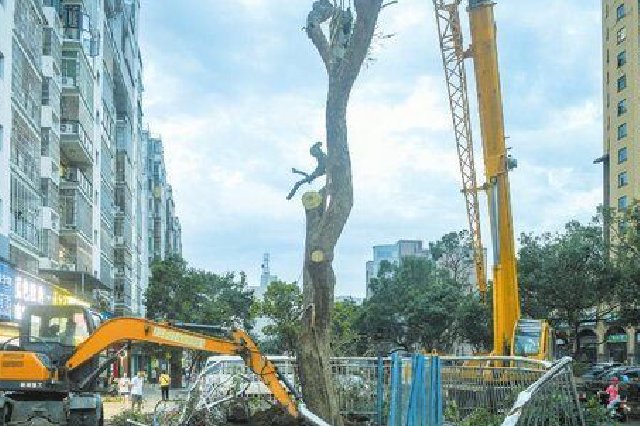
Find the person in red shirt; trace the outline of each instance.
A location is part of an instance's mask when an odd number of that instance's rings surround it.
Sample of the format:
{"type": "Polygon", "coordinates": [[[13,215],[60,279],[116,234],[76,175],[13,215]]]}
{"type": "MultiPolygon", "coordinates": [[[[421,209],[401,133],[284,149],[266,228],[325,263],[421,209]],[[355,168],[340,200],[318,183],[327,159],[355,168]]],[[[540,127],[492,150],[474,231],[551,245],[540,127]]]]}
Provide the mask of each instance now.
{"type": "Polygon", "coordinates": [[[610,385],[606,388],[605,392],[609,395],[608,405],[607,408],[612,408],[614,404],[620,400],[619,393],[619,388],[618,384],[619,380],[616,376],[611,379],[610,385]]]}

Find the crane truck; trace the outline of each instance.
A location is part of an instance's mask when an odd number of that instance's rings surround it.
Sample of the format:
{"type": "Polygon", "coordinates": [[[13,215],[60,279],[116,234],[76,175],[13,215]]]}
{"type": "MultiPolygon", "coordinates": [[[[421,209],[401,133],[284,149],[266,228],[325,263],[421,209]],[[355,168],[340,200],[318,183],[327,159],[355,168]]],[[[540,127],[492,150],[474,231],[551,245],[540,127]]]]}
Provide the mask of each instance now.
{"type": "Polygon", "coordinates": [[[493,311],[493,355],[502,356],[506,355],[523,356],[543,360],[553,358],[554,344],[553,331],[546,320],[528,319],[521,318],[509,180],[509,173],[518,164],[508,153],[505,141],[505,131],[497,49],[496,26],[494,15],[495,0],[468,0],[468,8],[471,43],[469,48],[465,50],[459,7],[462,0],[433,0],[439,32],[441,50],[452,116],[468,218],[473,244],[476,273],[480,293],[484,296],[487,290],[483,244],[481,243],[478,192],[484,191],[487,195],[493,257],[492,307],[493,311]],[[465,58],[473,61],[479,114],[485,178],[484,185],[477,185],[471,129],[471,118],[467,90],[467,79],[464,63],[465,58]]]}
{"type": "Polygon", "coordinates": [[[42,306],[28,306],[21,320],[19,338],[5,342],[0,352],[0,425],[42,425],[102,426],[104,422],[103,409],[100,395],[97,391],[97,378],[114,360],[101,357],[105,350],[119,343],[146,342],[167,346],[224,354],[241,356],[245,363],[267,386],[276,400],[293,416],[297,417],[304,406],[298,407],[286,380],[280,377],[277,369],[259,350],[247,333],[241,330],[232,330],[227,338],[219,338],[178,328],[167,323],[155,322],[140,318],[119,317],[100,324],[99,318],[89,310],[81,306],[42,306]]]}

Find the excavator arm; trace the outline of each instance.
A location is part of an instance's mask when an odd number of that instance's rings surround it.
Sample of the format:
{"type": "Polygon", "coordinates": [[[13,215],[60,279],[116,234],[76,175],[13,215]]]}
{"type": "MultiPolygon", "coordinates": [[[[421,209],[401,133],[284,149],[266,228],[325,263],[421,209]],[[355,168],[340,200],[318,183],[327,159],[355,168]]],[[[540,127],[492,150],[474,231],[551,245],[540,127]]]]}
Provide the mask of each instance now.
{"type": "Polygon", "coordinates": [[[265,384],[269,388],[276,400],[284,406],[291,415],[298,417],[298,409],[288,390],[280,381],[277,369],[274,364],[261,354],[257,346],[247,333],[241,330],[233,330],[230,340],[209,336],[184,330],[165,324],[137,318],[116,318],[106,322],[96,329],[94,333],[78,346],[66,363],[67,369],[72,370],[78,368],[114,344],[132,341],[154,343],[161,345],[228,355],[238,355],[242,357],[246,364],[265,384]]]}

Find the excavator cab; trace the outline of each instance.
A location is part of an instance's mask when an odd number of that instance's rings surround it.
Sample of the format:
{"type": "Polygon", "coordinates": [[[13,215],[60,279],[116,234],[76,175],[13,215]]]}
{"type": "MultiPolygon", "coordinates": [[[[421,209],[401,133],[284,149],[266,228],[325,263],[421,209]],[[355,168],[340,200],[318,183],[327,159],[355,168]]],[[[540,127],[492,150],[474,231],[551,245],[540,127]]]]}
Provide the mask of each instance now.
{"type": "Polygon", "coordinates": [[[20,349],[46,355],[55,367],[63,366],[78,345],[89,337],[96,329],[96,319],[87,308],[77,305],[33,305],[26,308],[21,322],[20,339],[20,349]]]}

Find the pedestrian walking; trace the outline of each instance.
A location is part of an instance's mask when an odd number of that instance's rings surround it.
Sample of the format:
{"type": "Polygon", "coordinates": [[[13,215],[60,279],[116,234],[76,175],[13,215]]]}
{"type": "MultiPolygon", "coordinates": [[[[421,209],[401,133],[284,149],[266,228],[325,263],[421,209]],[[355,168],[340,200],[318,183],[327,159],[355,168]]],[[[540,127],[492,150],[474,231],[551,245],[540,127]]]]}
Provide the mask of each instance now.
{"type": "Polygon", "coordinates": [[[119,395],[123,398],[123,405],[128,405],[129,396],[130,392],[131,382],[127,375],[127,373],[123,373],[122,377],[118,378],[118,391],[119,395]]]}
{"type": "Polygon", "coordinates": [[[169,388],[171,381],[171,380],[169,376],[165,370],[163,370],[159,378],[159,382],[161,390],[162,400],[166,402],[169,398],[169,388]]]}
{"type": "Polygon", "coordinates": [[[155,385],[157,382],[157,371],[154,367],[151,371],[150,383],[155,385]]]}
{"type": "Polygon", "coordinates": [[[141,370],[131,381],[131,407],[134,411],[137,405],[137,411],[142,411],[143,396],[144,380],[144,371],[141,370]]]}

